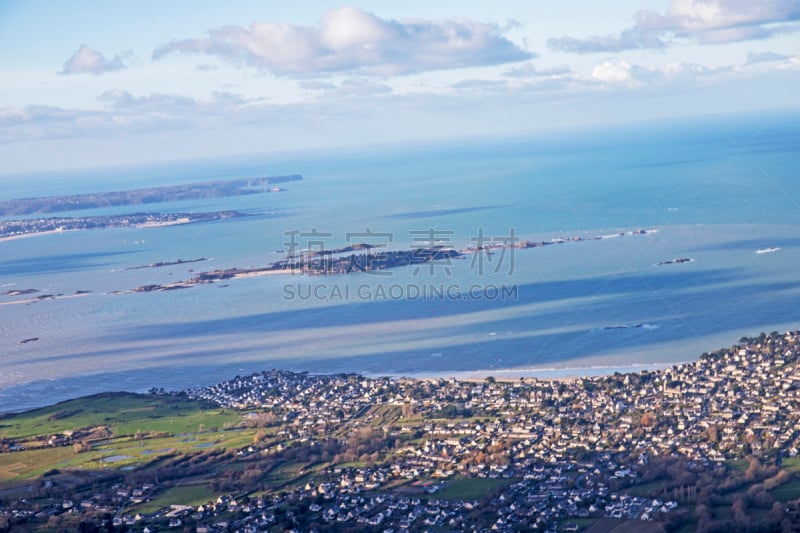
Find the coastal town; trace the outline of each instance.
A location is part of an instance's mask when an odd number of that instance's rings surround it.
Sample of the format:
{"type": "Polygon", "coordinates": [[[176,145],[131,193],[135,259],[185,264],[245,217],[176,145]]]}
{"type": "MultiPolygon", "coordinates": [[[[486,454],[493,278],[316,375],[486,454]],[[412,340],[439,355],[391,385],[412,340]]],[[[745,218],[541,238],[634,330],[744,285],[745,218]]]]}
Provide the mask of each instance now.
{"type": "MultiPolygon", "coordinates": [[[[177,457],[159,468],[105,469],[106,484],[95,478],[92,490],[36,508],[25,499],[1,496],[0,527],[44,521],[58,527],[78,522],[137,531],[177,529],[192,531],[525,531],[575,531],[602,520],[639,523],[637,531],[711,530],[745,522],[759,531],[792,531],[781,527],[799,523],[797,480],[800,465],[800,331],[741,339],[739,344],[663,370],[559,380],[524,378],[517,380],[395,379],[348,374],[320,375],[274,370],[235,378],[213,386],[176,393],[153,389],[152,396],[205,402],[238,412],[239,421],[223,431],[254,431],[252,442],[234,449],[218,448],[177,457]],[[213,498],[193,506],[170,498],[184,479],[205,477],[213,498]],[[267,472],[287,467],[285,479],[276,484],[267,472]],[[141,511],[153,498],[165,505],[141,511]]],[[[89,446],[85,431],[50,436],[48,446],[89,446]]],[[[7,454],[21,453],[27,443],[8,439],[2,447],[7,454]]],[[[49,494],[46,477],[36,490],[49,494]]]]}

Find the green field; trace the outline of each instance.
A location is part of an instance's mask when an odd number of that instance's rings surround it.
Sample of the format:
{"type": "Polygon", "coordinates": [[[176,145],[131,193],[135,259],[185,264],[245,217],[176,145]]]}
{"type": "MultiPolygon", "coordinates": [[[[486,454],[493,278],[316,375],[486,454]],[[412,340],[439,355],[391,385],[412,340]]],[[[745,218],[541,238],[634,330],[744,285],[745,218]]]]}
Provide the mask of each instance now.
{"type": "Polygon", "coordinates": [[[445,482],[443,488],[435,494],[436,498],[451,500],[480,500],[505,487],[515,481],[511,479],[467,478],[457,477],[445,482]]]}
{"type": "Polygon", "coordinates": [[[240,416],[233,412],[206,406],[199,402],[176,397],[143,395],[128,393],[105,393],[63,402],[52,406],[14,415],[6,415],[0,418],[0,434],[6,438],[23,439],[43,435],[50,435],[76,429],[102,425],[113,426],[114,436],[134,435],[139,429],[153,432],[186,433],[197,432],[201,424],[206,430],[223,429],[225,424],[236,420],[240,416]]]}
{"type": "Polygon", "coordinates": [[[776,488],[770,492],[771,495],[782,502],[788,502],[800,498],[800,479],[795,479],[776,488]]]}
{"type": "Polygon", "coordinates": [[[238,423],[242,415],[236,412],[208,406],[200,402],[175,397],[142,395],[125,393],[107,393],[64,402],[48,407],[0,418],[0,438],[9,439],[25,446],[25,451],[0,454],[0,482],[12,482],[33,479],[52,469],[72,469],[93,470],[136,466],[170,454],[192,452],[218,448],[241,448],[252,442],[255,430],[227,431],[222,430],[238,423]],[[79,453],[72,445],[50,447],[45,445],[49,437],[71,431],[89,434],[97,428],[109,436],[88,442],[91,449],[79,453]],[[135,439],[137,432],[143,438],[135,439]]]}
{"type": "Polygon", "coordinates": [[[566,528],[572,526],[578,526],[578,531],[583,532],[596,523],[599,520],[596,518],[569,518],[563,520],[559,522],[558,529],[559,531],[563,531],[566,528]]]}
{"type": "Polygon", "coordinates": [[[607,518],[600,518],[591,526],[585,530],[580,530],[589,533],[645,533],[663,531],[661,524],[654,522],[649,522],[638,520],[617,519],[607,518]]]}
{"type": "Polygon", "coordinates": [[[661,480],[638,484],[630,488],[626,491],[633,495],[649,498],[657,497],[661,497],[664,489],[667,485],[666,481],[661,480]]]}
{"type": "Polygon", "coordinates": [[[178,486],[164,491],[151,501],[143,503],[137,506],[132,506],[129,511],[144,514],[151,514],[163,508],[173,505],[190,505],[196,507],[205,503],[216,499],[216,495],[207,487],[201,484],[196,485],[178,486]]]}
{"type": "Polygon", "coordinates": [[[782,468],[789,471],[794,472],[800,472],[800,457],[789,458],[783,459],[782,464],[782,468]]]}
{"type": "Polygon", "coordinates": [[[730,467],[742,472],[746,471],[749,464],[749,460],[744,459],[740,460],[731,460],[726,462],[730,467]]]}

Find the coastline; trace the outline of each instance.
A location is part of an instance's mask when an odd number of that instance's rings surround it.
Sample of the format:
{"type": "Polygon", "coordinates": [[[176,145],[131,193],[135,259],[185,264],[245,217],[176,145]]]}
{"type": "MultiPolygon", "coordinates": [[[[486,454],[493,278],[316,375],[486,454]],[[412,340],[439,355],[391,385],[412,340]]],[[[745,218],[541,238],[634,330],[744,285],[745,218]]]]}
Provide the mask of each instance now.
{"type": "MultiPolygon", "coordinates": [[[[639,375],[645,372],[663,372],[673,368],[690,366],[701,361],[706,354],[699,354],[694,358],[671,362],[667,361],[613,365],[557,366],[447,372],[425,372],[396,374],[375,372],[360,372],[344,369],[329,369],[318,372],[276,367],[246,370],[240,367],[239,372],[255,373],[273,370],[304,373],[315,376],[356,375],[371,379],[385,378],[399,382],[408,381],[431,382],[444,380],[471,383],[484,383],[491,377],[495,382],[508,384],[523,381],[527,383],[575,383],[587,378],[593,380],[613,376],[639,375]]],[[[70,384],[58,385],[59,381],[52,378],[0,387],[0,398],[13,396],[18,399],[26,398],[15,407],[0,405],[0,414],[20,412],[99,393],[116,392],[144,393],[152,388],[164,387],[165,383],[148,381],[145,376],[153,377],[145,370],[137,372],[139,376],[135,378],[129,370],[115,373],[118,379],[112,380],[118,383],[128,382],[128,386],[79,388],[78,380],[92,379],[92,374],[67,379],[70,384]],[[48,404],[38,400],[46,397],[50,398],[48,404]],[[60,391],[53,396],[54,389],[60,391]]],[[[212,368],[206,368],[206,372],[195,374],[187,383],[166,385],[167,389],[176,392],[211,386],[226,378],[224,374],[211,376],[207,373],[212,368]]],[[[793,330],[777,334],[781,337],[800,334],[793,330]]],[[[730,349],[728,346],[705,352],[710,354],[730,349]]],[[[735,346],[737,341],[732,340],[731,344],[735,346]]]]}
{"type": "MultiPolygon", "coordinates": [[[[58,234],[75,233],[83,231],[88,231],[96,228],[87,228],[85,229],[63,229],[49,230],[37,232],[25,233],[24,234],[0,237],[0,243],[2,242],[47,235],[58,234]]],[[[189,224],[196,222],[188,218],[173,221],[153,222],[148,222],[141,224],[136,224],[129,227],[143,229],[156,228],[180,225],[189,224]]]]}
{"type": "Polygon", "coordinates": [[[33,237],[56,234],[61,234],[71,232],[78,232],[83,230],[60,230],[50,230],[38,232],[28,233],[3,237],[0,237],[0,242],[10,241],[15,240],[33,237]]]}
{"type": "Polygon", "coordinates": [[[425,372],[427,371],[399,374],[393,374],[363,373],[369,377],[389,377],[393,379],[433,380],[444,379],[455,379],[459,381],[474,382],[482,382],[492,377],[496,382],[516,382],[522,379],[530,379],[544,381],[570,382],[590,377],[600,377],[616,374],[639,373],[645,371],[659,371],[678,365],[690,363],[695,360],[688,359],[674,362],[667,361],[648,363],[619,364],[557,367],[559,366],[519,368],[471,370],[450,372],[445,371],[425,372]]]}

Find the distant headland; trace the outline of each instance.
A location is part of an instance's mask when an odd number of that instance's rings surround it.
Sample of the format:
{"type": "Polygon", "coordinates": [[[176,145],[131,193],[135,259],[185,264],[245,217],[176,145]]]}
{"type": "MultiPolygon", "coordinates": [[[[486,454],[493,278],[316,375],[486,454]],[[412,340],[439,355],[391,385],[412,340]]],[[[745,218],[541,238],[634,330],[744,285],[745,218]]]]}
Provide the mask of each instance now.
{"type": "Polygon", "coordinates": [[[236,196],[283,191],[277,184],[287,182],[303,180],[302,175],[293,175],[199,182],[180,185],[129,190],[31,198],[14,199],[0,202],[0,216],[16,216],[123,206],[236,196]]]}
{"type": "Polygon", "coordinates": [[[53,217],[28,219],[0,220],[0,240],[13,239],[30,236],[81,230],[130,227],[147,228],[168,226],[225,220],[247,216],[246,214],[236,211],[218,211],[216,212],[186,213],[138,213],[118,215],[75,217],[53,217]]]}

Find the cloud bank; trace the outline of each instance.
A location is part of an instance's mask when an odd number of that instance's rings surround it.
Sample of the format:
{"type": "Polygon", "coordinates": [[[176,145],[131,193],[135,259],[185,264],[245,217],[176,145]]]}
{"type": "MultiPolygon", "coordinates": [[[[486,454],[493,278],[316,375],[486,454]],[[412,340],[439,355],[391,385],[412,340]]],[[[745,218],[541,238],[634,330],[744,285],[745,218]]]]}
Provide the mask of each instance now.
{"type": "Polygon", "coordinates": [[[98,75],[123,69],[128,66],[123,62],[128,54],[116,55],[113,59],[109,60],[99,52],[91,48],[83,43],[63,65],[62,70],[58,72],[65,75],[86,73],[98,75]]]}
{"type": "Polygon", "coordinates": [[[690,39],[702,44],[716,44],[767,38],[776,34],[800,31],[800,0],[672,0],[670,7],[663,15],[654,11],[641,11],[636,14],[634,25],[616,35],[596,36],[581,38],[568,36],[548,39],[548,47],[553,50],[583,54],[602,52],[615,52],[638,49],[658,49],[668,47],[677,39],[690,39]]]}
{"type": "Polygon", "coordinates": [[[384,76],[408,74],[426,71],[501,64],[531,59],[534,55],[521,48],[504,36],[506,29],[493,24],[458,20],[433,21],[418,19],[401,21],[382,18],[356,8],[346,7],[327,11],[316,27],[274,23],[254,23],[246,27],[232,25],[210,30],[208,37],[173,41],[157,48],[152,55],[156,59],[175,53],[195,53],[215,56],[239,65],[251,66],[284,76],[303,77],[342,72],[384,76]]]}

